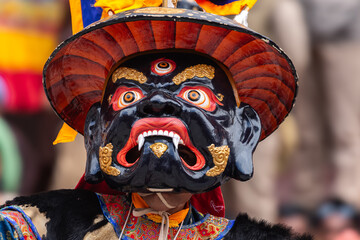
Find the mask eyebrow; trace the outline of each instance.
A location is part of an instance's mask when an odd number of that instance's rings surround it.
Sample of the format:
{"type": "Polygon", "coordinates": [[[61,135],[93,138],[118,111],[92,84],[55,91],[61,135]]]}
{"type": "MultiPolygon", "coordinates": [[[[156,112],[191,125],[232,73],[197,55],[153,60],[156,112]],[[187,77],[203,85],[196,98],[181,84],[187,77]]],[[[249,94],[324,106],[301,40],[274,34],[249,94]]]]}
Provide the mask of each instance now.
{"type": "Polygon", "coordinates": [[[130,68],[126,67],[121,67],[117,69],[113,72],[112,79],[113,83],[116,83],[116,81],[122,78],[124,78],[128,80],[133,80],[138,82],[141,84],[145,83],[147,81],[147,77],[141,72],[135,69],[130,68]]]}
{"type": "Polygon", "coordinates": [[[213,66],[204,64],[199,64],[187,68],[173,77],[172,81],[177,85],[178,85],[187,80],[197,77],[201,78],[206,77],[211,80],[215,77],[215,69],[213,66]]]}

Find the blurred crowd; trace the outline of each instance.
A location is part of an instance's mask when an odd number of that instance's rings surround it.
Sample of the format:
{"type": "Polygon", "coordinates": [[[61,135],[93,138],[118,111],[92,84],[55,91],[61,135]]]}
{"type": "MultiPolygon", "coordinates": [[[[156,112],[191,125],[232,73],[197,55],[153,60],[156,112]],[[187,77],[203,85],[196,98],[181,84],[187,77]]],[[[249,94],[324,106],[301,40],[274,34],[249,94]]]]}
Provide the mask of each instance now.
{"type": "Polygon", "coordinates": [[[1,0],[0,5],[0,131],[1,189],[5,198],[7,194],[27,194],[47,190],[50,185],[57,159],[56,150],[52,145],[52,141],[56,136],[60,123],[48,103],[42,85],[42,69],[45,62],[60,40],[72,33],[68,30],[69,20],[69,12],[66,1],[62,0],[1,0]]]}
{"type": "MultiPolygon", "coordinates": [[[[231,181],[223,186],[228,218],[234,218],[238,212],[246,212],[252,217],[261,218],[271,222],[279,222],[292,226],[299,232],[310,231],[320,239],[360,239],[358,230],[360,226],[357,210],[360,206],[360,12],[360,0],[259,0],[249,14],[249,27],[273,40],[281,46],[293,61],[299,76],[299,90],[295,108],[278,130],[259,144],[254,156],[254,178],[246,183],[231,181]]],[[[47,58],[60,41],[71,35],[70,16],[67,0],[0,0],[0,191],[0,202],[9,197],[5,194],[29,194],[54,188],[66,188],[73,187],[84,171],[85,155],[81,135],[74,143],[53,147],[52,143],[61,125],[48,103],[42,88],[42,68],[47,58]]],[[[183,7],[197,9],[192,1],[182,0],[183,7]]]]}
{"type": "Polygon", "coordinates": [[[360,240],[360,224],[359,213],[352,205],[348,204],[341,200],[333,198],[325,201],[311,211],[305,209],[298,205],[286,204],[279,207],[277,222],[292,228],[294,232],[312,234],[316,240],[360,240]]]}

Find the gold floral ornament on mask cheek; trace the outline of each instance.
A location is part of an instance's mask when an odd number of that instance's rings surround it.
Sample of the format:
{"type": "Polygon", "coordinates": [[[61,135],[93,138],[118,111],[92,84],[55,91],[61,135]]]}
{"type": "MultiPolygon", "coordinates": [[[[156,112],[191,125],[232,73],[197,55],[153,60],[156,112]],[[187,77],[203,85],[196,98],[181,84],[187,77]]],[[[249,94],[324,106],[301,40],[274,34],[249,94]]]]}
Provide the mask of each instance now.
{"type": "Polygon", "coordinates": [[[187,80],[197,77],[201,78],[206,77],[211,80],[215,77],[215,69],[213,66],[204,64],[197,64],[199,65],[192,66],[187,68],[175,76],[172,80],[176,85],[178,85],[187,80]]]}
{"type": "Polygon", "coordinates": [[[213,158],[213,161],[215,166],[206,172],[206,176],[213,177],[217,176],[224,172],[225,169],[227,165],[228,159],[230,152],[230,148],[226,145],[218,147],[214,147],[216,146],[213,144],[211,144],[208,148],[213,158]]]}
{"type": "Polygon", "coordinates": [[[141,72],[135,69],[125,67],[121,67],[117,69],[113,72],[112,79],[113,83],[116,83],[117,80],[123,78],[127,79],[128,80],[133,80],[138,82],[141,84],[145,83],[147,81],[147,77],[141,72]]]}
{"type": "Polygon", "coordinates": [[[120,170],[116,169],[116,168],[111,166],[112,160],[113,145],[110,143],[109,143],[104,147],[100,147],[99,152],[99,162],[101,170],[105,173],[112,176],[117,176],[120,174],[120,170]]]}

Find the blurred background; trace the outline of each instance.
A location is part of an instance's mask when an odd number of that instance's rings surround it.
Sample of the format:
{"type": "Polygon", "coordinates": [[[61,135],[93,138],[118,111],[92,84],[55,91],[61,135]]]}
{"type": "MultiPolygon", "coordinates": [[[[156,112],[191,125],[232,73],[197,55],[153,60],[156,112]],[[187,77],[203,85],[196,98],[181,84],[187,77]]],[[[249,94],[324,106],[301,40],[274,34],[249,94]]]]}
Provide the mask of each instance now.
{"type": "MultiPolygon", "coordinates": [[[[247,182],[228,181],[222,188],[226,203],[226,216],[234,219],[239,212],[246,212],[252,217],[291,226],[298,232],[311,232],[319,239],[360,239],[358,212],[360,208],[360,0],[259,0],[249,14],[249,27],[275,41],[292,59],[299,75],[299,91],[294,109],[277,131],[259,144],[254,156],[254,178],[247,182]]],[[[70,12],[67,0],[0,0],[0,203],[17,195],[30,194],[51,189],[73,188],[84,172],[86,156],[82,136],[77,136],[76,142],[52,146],[53,141],[62,124],[50,107],[42,88],[42,67],[57,44],[71,35],[70,12]]],[[[197,8],[194,2],[182,0],[182,6],[189,8],[197,8]]]]}

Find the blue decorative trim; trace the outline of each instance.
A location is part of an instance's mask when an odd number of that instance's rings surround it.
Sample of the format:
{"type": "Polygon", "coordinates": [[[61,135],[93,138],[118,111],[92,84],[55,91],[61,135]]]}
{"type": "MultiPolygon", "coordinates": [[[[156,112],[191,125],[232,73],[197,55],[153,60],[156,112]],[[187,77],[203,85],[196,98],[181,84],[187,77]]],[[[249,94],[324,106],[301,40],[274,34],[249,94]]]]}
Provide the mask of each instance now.
{"type": "Polygon", "coordinates": [[[94,7],[93,5],[95,4],[96,0],[81,0],[81,6],[82,14],[83,26],[84,28],[92,23],[101,19],[102,11],[103,11],[101,7],[94,7]]]}
{"type": "Polygon", "coordinates": [[[235,222],[235,220],[229,220],[229,222],[227,226],[219,235],[215,240],[219,240],[224,238],[226,234],[230,231],[233,226],[235,222]]]}
{"type": "Polygon", "coordinates": [[[210,214],[206,214],[202,219],[192,224],[187,225],[183,225],[182,229],[187,229],[192,228],[199,225],[203,223],[211,216],[210,214]]]}
{"type": "MultiPolygon", "coordinates": [[[[23,209],[17,206],[10,206],[2,208],[2,210],[6,210],[17,211],[21,213],[26,222],[30,227],[34,234],[36,238],[37,239],[41,240],[41,237],[38,232],[30,217],[23,211],[23,209]]],[[[22,234],[20,228],[19,230],[22,236],[22,234]]],[[[18,224],[16,223],[15,223],[16,225],[18,224]]]]}
{"type": "MultiPolygon", "coordinates": [[[[96,193],[97,196],[100,204],[100,206],[105,217],[112,225],[114,229],[114,230],[118,237],[120,236],[122,229],[120,227],[112,217],[110,213],[109,213],[106,205],[101,195],[101,194],[96,193]]],[[[132,239],[124,235],[122,238],[122,239],[126,240],[130,240],[132,239]]]]}
{"type": "Polygon", "coordinates": [[[19,226],[16,221],[15,221],[9,217],[6,216],[1,214],[1,215],[4,219],[5,220],[12,226],[18,235],[19,239],[20,240],[25,240],[21,230],[19,226]]]}
{"type": "Polygon", "coordinates": [[[114,219],[113,219],[108,211],[107,207],[101,195],[97,193],[96,194],[97,196],[103,213],[107,220],[112,224],[115,231],[118,237],[120,235],[121,231],[120,227],[119,227],[114,219]]]}

